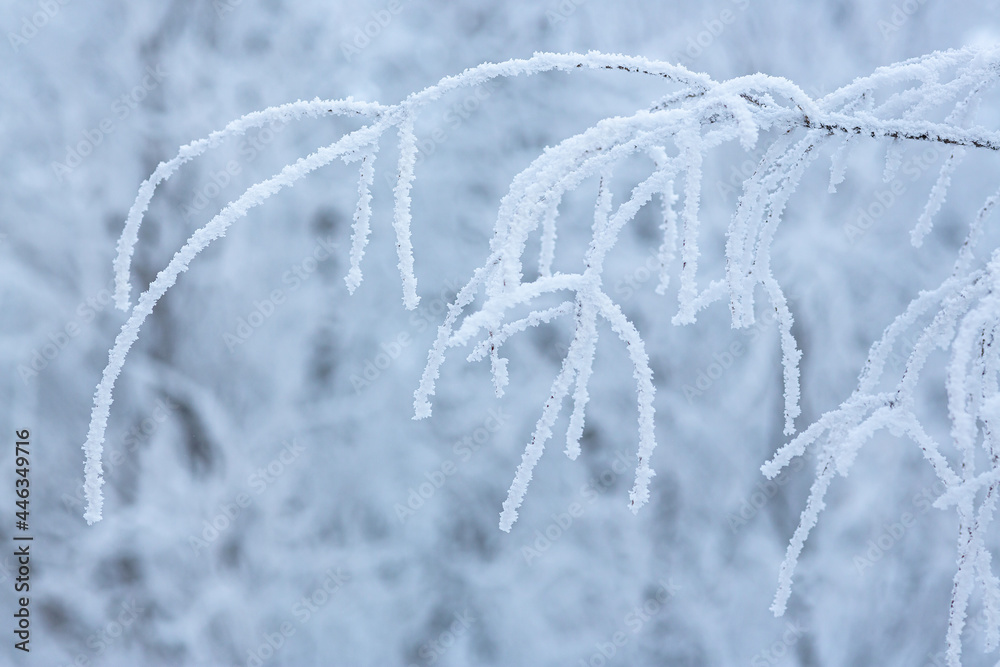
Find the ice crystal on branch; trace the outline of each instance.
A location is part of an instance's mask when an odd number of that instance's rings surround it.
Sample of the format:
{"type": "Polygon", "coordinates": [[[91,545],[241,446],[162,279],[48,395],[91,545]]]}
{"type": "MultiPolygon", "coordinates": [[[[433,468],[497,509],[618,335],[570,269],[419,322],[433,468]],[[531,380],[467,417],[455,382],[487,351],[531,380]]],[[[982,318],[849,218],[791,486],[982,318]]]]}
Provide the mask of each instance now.
{"type": "MultiPolygon", "coordinates": [[[[783,369],[785,434],[794,436],[799,409],[799,350],[792,334],[793,318],[784,290],[772,273],[771,248],[789,200],[816,158],[831,154],[830,193],[844,180],[851,152],[864,143],[880,143],[886,150],[884,178],[893,179],[908,145],[931,142],[949,151],[912,232],[913,245],[921,245],[944,202],[956,170],[969,151],[1000,151],[1000,132],[975,124],[979,100],[995,85],[1000,69],[1000,49],[967,49],[930,54],[880,69],[817,100],[786,79],[757,74],[720,82],[680,66],[617,54],[546,54],[476,67],[413,94],[394,106],[345,100],[297,102],[244,116],[220,131],[182,148],[141,186],[118,245],[115,304],[127,311],[130,305],[130,263],[143,215],[158,185],[188,161],[256,126],[320,115],[357,116],[365,124],[250,188],[194,233],[141,295],[116,341],[97,391],[86,444],[87,521],[101,519],[101,454],[114,383],[146,317],[195,256],[249,210],[311,172],[338,159],[360,164],[347,285],[352,293],[362,281],[361,265],[370,231],[372,186],[380,142],[394,135],[400,153],[395,171],[393,224],[405,308],[418,304],[410,235],[411,201],[417,154],[416,119],[425,108],[448,93],[495,79],[553,71],[610,70],[624,76],[655,76],[667,90],[631,115],[608,118],[544,151],[514,179],[500,204],[488,256],[457,294],[439,328],[414,398],[415,419],[429,416],[440,369],[450,348],[472,346],[468,360],[489,359],[498,396],[509,382],[502,348],[512,335],[561,318],[573,324],[573,336],[512,483],[500,517],[500,528],[510,530],[565,399],[572,399],[565,450],[570,459],[579,456],[600,321],[608,323],[627,350],[635,379],[639,422],[635,478],[628,504],[635,511],[648,500],[654,446],[654,384],[644,341],[603,285],[605,260],[623,230],[647,204],[657,199],[662,214],[658,293],[665,294],[672,263],[680,262],[676,324],[692,323],[703,308],[728,301],[734,328],[754,325],[755,299],[761,294],[777,318],[783,369]],[[703,165],[708,153],[730,142],[762,156],[746,181],[726,233],[725,274],[706,278],[699,275],[703,165]],[[553,271],[563,197],[591,180],[598,180],[590,244],[569,272],[553,271]],[[649,158],[651,168],[620,203],[613,200],[610,182],[623,180],[621,166],[637,156],[649,158]],[[525,279],[526,248],[536,238],[540,246],[535,278],[525,279]]],[[[835,474],[847,475],[860,448],[881,428],[910,437],[945,486],[939,507],[955,506],[959,516],[958,559],[947,641],[949,665],[958,665],[967,604],[975,587],[981,591],[989,625],[987,649],[994,649],[1000,639],[1000,583],[992,571],[985,537],[1000,490],[1000,443],[996,441],[1000,406],[1000,363],[994,343],[1000,318],[1000,251],[980,248],[983,227],[1000,195],[989,198],[973,221],[950,276],[939,288],[920,294],[872,347],[854,394],[791,440],[762,469],[769,478],[810,447],[818,450],[816,479],[781,568],[773,612],[784,612],[798,557],[824,506],[824,497],[835,474]],[[953,439],[948,448],[928,436],[915,406],[914,389],[929,355],[940,347],[952,355],[946,382],[953,439]],[[885,361],[894,350],[909,356],[900,378],[888,378],[885,361]],[[904,350],[903,338],[917,342],[904,350]]]]}

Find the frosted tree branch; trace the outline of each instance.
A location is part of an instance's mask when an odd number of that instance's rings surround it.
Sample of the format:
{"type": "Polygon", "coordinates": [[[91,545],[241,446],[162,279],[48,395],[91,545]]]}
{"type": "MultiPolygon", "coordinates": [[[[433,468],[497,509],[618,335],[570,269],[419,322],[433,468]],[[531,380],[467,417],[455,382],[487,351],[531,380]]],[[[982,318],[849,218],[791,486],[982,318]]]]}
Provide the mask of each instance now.
{"type": "Polygon", "coordinates": [[[984,534],[993,517],[1000,480],[1000,449],[995,429],[1000,414],[1000,357],[993,345],[1000,318],[1000,255],[979,250],[984,225],[1000,194],[989,198],[972,222],[951,274],[938,288],[921,293],[872,346],[853,395],[797,435],[800,353],[793,335],[793,313],[771,269],[771,250],[789,200],[813,162],[831,154],[830,193],[845,179],[853,149],[868,141],[886,144],[884,177],[892,179],[909,144],[929,142],[951,148],[910,237],[918,246],[930,231],[964,157],[975,150],[1000,151],[1000,132],[975,123],[980,100],[1000,78],[1000,50],[971,48],[930,54],[880,69],[816,100],[788,80],[757,74],[720,82],[673,64],[620,55],[539,53],[530,58],[477,66],[388,105],[349,100],[297,102],[252,113],[185,147],[143,182],[125,223],[115,261],[116,305],[130,314],[115,342],[97,390],[85,450],[86,521],[101,520],[102,448],[115,382],[147,316],[197,254],[268,197],[335,159],[360,163],[347,284],[351,293],[362,283],[362,263],[370,231],[375,160],[382,141],[394,134],[399,156],[395,171],[393,222],[404,306],[412,310],[418,302],[410,223],[417,150],[416,120],[424,109],[450,93],[499,78],[597,69],[656,78],[664,87],[649,104],[629,115],[606,119],[546,150],[514,178],[499,207],[487,258],[453,300],[439,328],[414,398],[414,418],[428,418],[440,369],[450,348],[472,345],[468,360],[489,359],[498,396],[509,381],[502,347],[513,335],[560,318],[572,325],[573,336],[503,505],[499,528],[510,531],[566,397],[573,401],[566,437],[566,454],[579,456],[600,321],[608,323],[628,352],[636,384],[638,417],[637,467],[628,505],[635,511],[648,500],[655,440],[653,375],[641,336],[603,287],[605,260],[625,226],[654,199],[659,199],[662,239],[657,252],[659,294],[666,294],[672,265],[679,254],[676,324],[693,323],[700,310],[727,301],[734,328],[752,326],[758,286],[777,316],[785,388],[784,432],[794,436],[761,469],[772,478],[794,459],[816,449],[816,477],[782,565],[772,611],[781,615],[787,606],[797,562],[835,476],[849,473],[861,447],[883,428],[912,440],[946,489],[936,505],[956,508],[959,517],[958,558],[947,637],[949,666],[959,665],[962,630],[971,594],[981,593],[989,624],[986,648],[993,650],[1000,639],[1000,584],[992,571],[984,534]],[[131,261],[142,219],[157,186],[190,161],[253,128],[321,116],[355,117],[363,126],[248,189],[190,237],[129,310],[131,261]],[[724,275],[699,276],[702,193],[706,155],[728,142],[759,155],[756,169],[746,181],[726,233],[724,275]],[[950,354],[946,386],[952,430],[950,448],[930,438],[916,413],[915,389],[928,357],[939,349],[950,354]],[[566,194],[598,181],[591,242],[585,254],[560,264],[579,268],[557,272],[561,203],[566,194]],[[632,186],[630,196],[615,208],[611,185],[625,182],[621,164],[648,158],[651,172],[632,186]],[[526,249],[533,238],[540,244],[534,279],[525,280],[526,249]],[[908,355],[899,377],[889,377],[885,362],[896,349],[908,355]],[[900,342],[910,332],[917,341],[907,348],[900,342]]]}

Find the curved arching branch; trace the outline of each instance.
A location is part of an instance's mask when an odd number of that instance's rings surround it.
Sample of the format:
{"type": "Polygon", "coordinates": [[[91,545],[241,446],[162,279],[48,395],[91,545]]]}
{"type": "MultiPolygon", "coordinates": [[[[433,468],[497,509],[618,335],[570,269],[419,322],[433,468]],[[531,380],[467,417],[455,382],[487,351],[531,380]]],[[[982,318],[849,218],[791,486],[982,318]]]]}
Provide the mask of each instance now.
{"type": "MultiPolygon", "coordinates": [[[[481,65],[444,79],[391,105],[348,100],[297,102],[249,114],[183,148],[142,183],[122,232],[115,261],[116,305],[129,309],[131,261],[143,216],[158,186],[188,162],[257,126],[320,116],[360,118],[364,125],[246,190],[203,227],[195,231],[141,295],[116,339],[97,390],[84,450],[88,523],[101,520],[102,447],[116,379],[145,319],[197,254],[262,201],[336,159],[360,163],[347,284],[352,294],[362,280],[361,264],[370,232],[372,187],[380,141],[394,129],[399,147],[392,218],[405,308],[412,309],[419,303],[410,235],[411,199],[417,153],[416,121],[422,110],[452,92],[494,80],[552,72],[608,71],[655,78],[667,88],[632,115],[608,118],[546,150],[514,178],[499,207],[488,257],[455,297],[433,343],[414,400],[414,418],[429,417],[439,372],[449,348],[470,345],[469,361],[489,358],[498,396],[509,380],[501,346],[521,331],[562,317],[573,323],[575,333],[503,505],[499,527],[510,530],[566,396],[573,399],[565,450],[572,459],[580,453],[599,318],[608,323],[628,352],[636,384],[639,419],[636,477],[628,502],[633,511],[648,500],[654,437],[654,384],[641,334],[603,289],[604,258],[617,244],[619,233],[650,202],[659,198],[662,214],[658,293],[666,293],[670,264],[677,259],[680,278],[675,324],[691,323],[705,306],[728,301],[734,328],[754,324],[754,295],[759,286],[777,315],[785,389],[785,433],[794,436],[799,409],[799,357],[791,310],[771,268],[771,250],[788,202],[809,168],[827,148],[831,154],[830,192],[843,181],[851,151],[864,142],[887,143],[884,176],[893,178],[908,143],[930,142],[950,149],[910,239],[918,246],[928,233],[966,151],[1000,151],[1000,131],[975,124],[980,100],[1000,81],[1000,48],[968,48],[931,54],[884,67],[816,100],[787,79],[758,74],[721,81],[674,64],[621,55],[538,53],[529,58],[481,65]],[[701,193],[706,155],[729,142],[759,154],[756,170],[746,181],[726,233],[725,272],[700,286],[701,193]],[[599,180],[591,242],[569,273],[554,271],[562,200],[589,180],[599,180]],[[615,208],[608,184],[635,155],[652,163],[650,173],[634,183],[629,197],[615,208]],[[525,280],[525,253],[534,234],[540,246],[535,277],[525,280]]],[[[861,447],[880,429],[908,436],[947,488],[938,505],[956,507],[960,518],[959,556],[947,637],[949,666],[959,665],[961,632],[971,591],[980,588],[989,617],[988,647],[1000,645],[1000,582],[992,572],[983,533],[991,523],[1000,484],[1000,351],[994,346],[1000,315],[1000,249],[981,256],[984,221],[1000,200],[998,191],[971,222],[951,275],[936,289],[920,294],[871,348],[854,394],[785,444],[761,470],[770,478],[811,448],[818,450],[817,472],[807,504],[782,563],[773,611],[784,612],[797,562],[835,475],[847,475],[861,447]],[[947,381],[952,452],[929,437],[916,412],[915,388],[927,359],[937,348],[950,352],[947,381]],[[919,331],[893,391],[877,391],[888,382],[886,360],[907,332],[919,331]],[[977,469],[979,447],[984,450],[989,469],[977,469]]]]}

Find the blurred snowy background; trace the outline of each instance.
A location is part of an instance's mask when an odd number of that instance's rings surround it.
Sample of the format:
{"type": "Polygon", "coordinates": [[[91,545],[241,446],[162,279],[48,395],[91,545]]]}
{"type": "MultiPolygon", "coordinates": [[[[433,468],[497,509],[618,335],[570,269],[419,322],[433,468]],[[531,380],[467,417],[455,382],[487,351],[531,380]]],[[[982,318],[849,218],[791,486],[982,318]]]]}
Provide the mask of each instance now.
{"type": "MultiPolygon", "coordinates": [[[[467,67],[541,51],[598,50],[674,60],[721,79],[759,71],[789,78],[817,96],[883,65],[931,51],[999,38],[1000,10],[994,2],[719,0],[700,3],[570,0],[560,2],[175,0],[163,3],[20,1],[0,5],[0,146],[1,433],[28,427],[33,432],[34,632],[30,658],[2,642],[0,664],[67,665],[941,665],[955,551],[955,517],[929,507],[934,478],[914,446],[884,434],[864,450],[850,478],[838,479],[801,563],[788,616],[775,620],[769,610],[780,562],[812,479],[803,464],[768,486],[757,468],[782,441],[782,391],[776,331],[766,317],[754,331],[732,331],[724,306],[705,311],[695,327],[671,327],[676,297],[653,294],[657,218],[649,210],[628,230],[608,269],[613,294],[646,338],[657,380],[657,448],[651,502],[635,517],[627,509],[636,442],[634,383],[619,344],[600,345],[582,459],[567,461],[557,439],[538,467],[519,520],[509,536],[497,530],[498,511],[568,340],[562,328],[543,328],[509,346],[513,392],[497,401],[485,366],[450,355],[430,420],[412,422],[412,394],[445,303],[485,256],[498,204],[510,180],[543,149],[609,115],[641,109],[666,90],[654,79],[616,74],[545,74],[455,94],[421,117],[413,232],[422,306],[404,311],[390,226],[393,146],[385,145],[377,166],[373,229],[362,288],[349,298],[344,283],[356,186],[356,169],[332,165],[257,209],[192,264],[147,323],[118,383],[105,452],[105,520],[89,528],[82,519],[82,450],[94,389],[123,316],[108,300],[115,242],[139,183],[178,148],[247,112],[297,99],[347,97],[390,103],[467,67]]],[[[919,290],[937,284],[950,265],[972,200],[977,206],[996,169],[965,169],[930,241],[915,251],[907,236],[942,157],[908,151],[901,196],[859,236],[844,230],[882,191],[880,151],[858,152],[837,195],[825,195],[826,170],[814,167],[792,201],[775,249],[775,272],[790,294],[803,356],[803,427],[850,394],[869,344],[919,290]]],[[[341,133],[349,124],[322,118],[252,133],[183,168],[153,199],[132,275],[144,287],[192,231],[253,183],[341,133]]],[[[716,154],[705,177],[703,275],[718,276],[724,230],[751,157],[734,151],[716,154]]],[[[588,194],[566,213],[561,242],[586,244],[593,206],[588,194]]],[[[987,664],[975,622],[967,631],[966,664],[987,664]]],[[[11,555],[3,549],[3,616],[12,618],[11,555]]],[[[13,489],[13,472],[5,461],[0,488],[13,489]]],[[[942,396],[928,393],[930,410],[941,410],[942,396]]]]}

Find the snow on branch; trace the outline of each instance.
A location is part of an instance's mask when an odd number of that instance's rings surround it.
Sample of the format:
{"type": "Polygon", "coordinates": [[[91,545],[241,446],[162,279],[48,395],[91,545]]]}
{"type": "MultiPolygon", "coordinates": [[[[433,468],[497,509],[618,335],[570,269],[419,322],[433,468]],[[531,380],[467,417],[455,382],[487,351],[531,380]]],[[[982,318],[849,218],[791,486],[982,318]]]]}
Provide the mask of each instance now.
{"type": "MultiPolygon", "coordinates": [[[[817,100],[786,79],[757,74],[720,82],[673,64],[620,55],[539,53],[530,58],[477,66],[388,105],[349,100],[298,102],[253,113],[183,148],[142,184],[125,224],[115,261],[116,305],[130,314],[115,342],[96,394],[85,450],[86,521],[101,520],[102,446],[116,379],[146,317],[199,252],[221,236],[253,206],[335,159],[360,163],[347,286],[352,294],[362,281],[361,265],[369,235],[375,160],[382,141],[394,134],[399,153],[394,191],[394,227],[405,308],[418,306],[410,230],[411,198],[417,156],[415,122],[422,110],[451,92],[496,79],[558,71],[602,70],[657,78],[665,88],[656,100],[630,115],[606,119],[544,151],[515,178],[501,201],[487,259],[458,293],[438,331],[414,397],[415,418],[429,417],[439,371],[450,348],[474,345],[468,360],[489,358],[498,396],[509,380],[501,348],[511,336],[556,319],[571,321],[575,333],[502,507],[500,528],[510,530],[566,397],[572,400],[565,450],[570,459],[579,456],[600,319],[607,322],[625,346],[633,366],[639,419],[636,474],[628,505],[635,511],[648,500],[654,439],[654,387],[647,352],[638,331],[603,289],[603,264],[623,228],[651,201],[658,199],[662,214],[658,293],[665,294],[671,265],[680,256],[676,324],[692,323],[700,309],[727,300],[734,328],[752,326],[757,286],[778,318],[785,390],[784,433],[793,436],[799,412],[799,359],[788,302],[771,269],[771,248],[788,201],[809,168],[821,154],[832,154],[829,191],[843,181],[851,151],[865,141],[887,143],[885,175],[892,179],[907,143],[930,142],[951,149],[911,235],[914,246],[922,243],[946,197],[955,170],[968,150],[1000,151],[1000,132],[975,124],[979,101],[1000,75],[1000,49],[966,49],[935,53],[879,69],[817,100]],[[256,126],[319,116],[360,118],[362,126],[248,189],[190,237],[130,309],[130,264],[142,219],[157,186],[191,160],[256,126]],[[703,162],[711,150],[733,141],[749,152],[765,142],[755,172],[746,180],[726,234],[726,273],[704,281],[699,272],[703,162]],[[591,242],[574,272],[553,272],[562,199],[590,179],[598,180],[591,242]],[[636,156],[649,157],[653,169],[619,205],[612,201],[610,181],[621,178],[619,167],[636,156]],[[540,243],[536,278],[524,279],[525,248],[533,237],[540,243]]],[[[1000,492],[1000,362],[994,342],[1000,317],[1000,250],[987,259],[977,254],[984,222],[1000,194],[989,199],[971,225],[950,277],[939,288],[921,294],[872,347],[854,394],[784,445],[762,469],[769,478],[810,448],[818,450],[816,479],[782,565],[773,612],[785,610],[798,557],[824,506],[824,497],[835,474],[847,475],[861,446],[882,428],[911,438],[946,488],[938,506],[956,506],[959,517],[958,561],[947,641],[949,665],[958,665],[961,633],[970,594],[978,584],[990,622],[988,649],[1000,640],[1000,588],[983,538],[1000,492]],[[939,347],[952,353],[947,381],[953,452],[927,435],[915,407],[915,385],[928,356],[939,347]],[[887,356],[913,331],[919,332],[894,391],[884,391],[887,356]],[[977,447],[985,450],[991,469],[977,470],[977,447]]]]}

